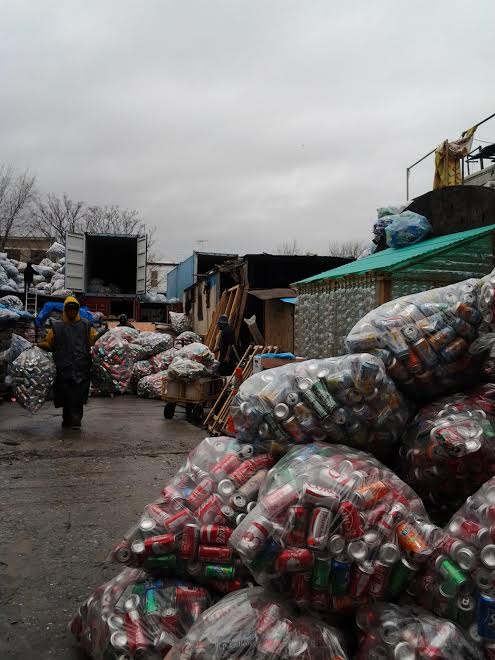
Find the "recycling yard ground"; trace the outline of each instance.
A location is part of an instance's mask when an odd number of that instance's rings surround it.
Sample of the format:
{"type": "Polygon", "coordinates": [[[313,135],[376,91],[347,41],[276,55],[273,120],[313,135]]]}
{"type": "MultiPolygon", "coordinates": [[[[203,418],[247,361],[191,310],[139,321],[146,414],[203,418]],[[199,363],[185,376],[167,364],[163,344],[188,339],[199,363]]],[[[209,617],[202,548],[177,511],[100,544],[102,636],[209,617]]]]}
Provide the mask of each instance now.
{"type": "Polygon", "coordinates": [[[86,408],[82,432],[61,430],[61,412],[48,403],[34,417],[15,404],[0,403],[0,507],[2,511],[0,531],[0,659],[5,660],[81,660],[86,657],[76,646],[66,627],[72,614],[93,588],[116,574],[118,569],[105,561],[112,545],[136,520],[144,505],[158,495],[161,485],[174,474],[186,455],[204,436],[204,432],[179,417],[168,422],[163,419],[163,403],[126,396],[113,399],[93,398],[86,408]]]}

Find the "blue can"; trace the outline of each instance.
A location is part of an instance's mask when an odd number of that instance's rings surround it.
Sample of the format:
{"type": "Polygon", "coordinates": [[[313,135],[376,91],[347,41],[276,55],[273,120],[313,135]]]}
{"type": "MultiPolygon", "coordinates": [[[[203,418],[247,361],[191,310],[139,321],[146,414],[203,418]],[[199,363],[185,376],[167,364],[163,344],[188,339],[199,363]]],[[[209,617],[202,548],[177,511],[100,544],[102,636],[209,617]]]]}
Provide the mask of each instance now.
{"type": "Polygon", "coordinates": [[[492,597],[485,594],[480,594],[478,608],[478,633],[483,637],[489,639],[495,639],[495,598],[492,597]]]}
{"type": "Polygon", "coordinates": [[[332,596],[343,596],[347,594],[350,584],[352,563],[339,559],[332,559],[330,568],[331,572],[331,590],[332,596]]]}

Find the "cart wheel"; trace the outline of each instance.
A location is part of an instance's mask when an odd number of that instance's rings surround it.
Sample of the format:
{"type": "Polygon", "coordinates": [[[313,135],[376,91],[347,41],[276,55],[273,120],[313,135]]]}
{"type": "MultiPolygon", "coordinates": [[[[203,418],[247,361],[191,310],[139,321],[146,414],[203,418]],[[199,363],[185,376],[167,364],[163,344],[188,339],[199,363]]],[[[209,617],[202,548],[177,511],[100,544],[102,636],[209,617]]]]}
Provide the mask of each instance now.
{"type": "Polygon", "coordinates": [[[164,415],[165,419],[172,419],[174,416],[175,412],[176,404],[172,403],[166,403],[164,407],[164,415]]]}
{"type": "Polygon", "coordinates": [[[186,404],[185,408],[186,420],[191,421],[195,420],[194,419],[194,411],[195,407],[194,404],[186,404]]]}
{"type": "Polygon", "coordinates": [[[195,423],[200,424],[202,423],[204,416],[204,411],[202,406],[197,404],[194,408],[193,413],[193,418],[195,423]]]}

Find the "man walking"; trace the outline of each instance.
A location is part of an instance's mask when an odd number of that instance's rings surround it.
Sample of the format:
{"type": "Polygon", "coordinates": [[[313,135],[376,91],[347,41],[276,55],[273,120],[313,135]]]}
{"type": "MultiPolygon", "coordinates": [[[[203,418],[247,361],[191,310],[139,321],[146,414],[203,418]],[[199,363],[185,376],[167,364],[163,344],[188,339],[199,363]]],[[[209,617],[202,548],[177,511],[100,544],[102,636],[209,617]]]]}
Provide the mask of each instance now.
{"type": "Polygon", "coordinates": [[[97,339],[107,331],[106,326],[102,332],[98,333],[86,319],[81,318],[79,311],[80,307],[79,303],[75,297],[70,296],[65,299],[62,320],[53,322],[44,340],[39,343],[40,348],[52,351],[57,370],[57,374],[54,388],[54,402],[56,408],[63,407],[63,419],[62,426],[80,430],[83,413],[83,405],[87,403],[90,384],[91,358],[90,349],[97,339]]]}

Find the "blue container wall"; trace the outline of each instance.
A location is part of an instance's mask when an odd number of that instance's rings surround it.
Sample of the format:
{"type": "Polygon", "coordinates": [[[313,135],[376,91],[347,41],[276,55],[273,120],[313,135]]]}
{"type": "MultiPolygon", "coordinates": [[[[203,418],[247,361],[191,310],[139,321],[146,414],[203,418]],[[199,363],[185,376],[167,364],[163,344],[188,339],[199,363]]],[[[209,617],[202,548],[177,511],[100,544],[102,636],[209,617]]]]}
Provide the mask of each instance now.
{"type": "Polygon", "coordinates": [[[177,298],[182,302],[184,290],[189,287],[194,283],[194,275],[195,253],[181,263],[168,273],[167,278],[167,298],[177,298]]]}

